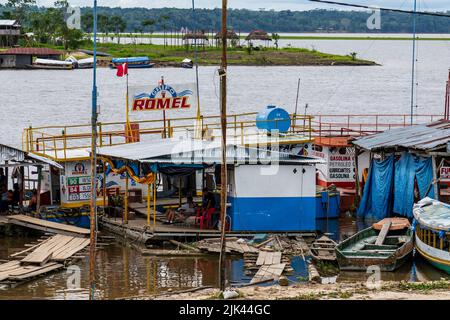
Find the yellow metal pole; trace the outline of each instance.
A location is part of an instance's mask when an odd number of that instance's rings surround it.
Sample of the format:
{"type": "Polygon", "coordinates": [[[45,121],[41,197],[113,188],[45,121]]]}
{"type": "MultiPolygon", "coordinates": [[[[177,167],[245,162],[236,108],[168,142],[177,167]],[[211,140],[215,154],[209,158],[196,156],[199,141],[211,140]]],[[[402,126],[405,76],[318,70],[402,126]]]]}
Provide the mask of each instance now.
{"type": "Polygon", "coordinates": [[[106,165],[107,164],[103,163],[103,206],[106,207],[106,165]]]}
{"type": "Polygon", "coordinates": [[[156,199],[157,195],[156,184],[156,177],[155,175],[155,180],[153,186],[153,227],[154,231],[156,227],[156,199]]]}
{"type": "Polygon", "coordinates": [[[147,226],[150,226],[150,219],[151,211],[150,209],[151,205],[151,188],[150,184],[151,183],[147,184],[147,226]]]}
{"type": "Polygon", "coordinates": [[[128,175],[126,172],[125,177],[126,181],[125,183],[125,187],[124,204],[125,208],[124,209],[124,220],[125,224],[128,224],[128,192],[129,184],[128,179],[128,175]]]}
{"type": "Polygon", "coordinates": [[[437,247],[436,242],[436,235],[437,234],[433,233],[433,247],[436,248],[437,247]]]}

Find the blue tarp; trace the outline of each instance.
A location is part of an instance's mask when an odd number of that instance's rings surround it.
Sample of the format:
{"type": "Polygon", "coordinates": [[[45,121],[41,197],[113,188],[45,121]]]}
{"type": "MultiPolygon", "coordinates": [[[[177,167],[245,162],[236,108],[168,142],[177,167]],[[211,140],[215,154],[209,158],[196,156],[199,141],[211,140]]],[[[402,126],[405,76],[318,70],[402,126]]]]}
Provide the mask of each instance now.
{"type": "Polygon", "coordinates": [[[395,165],[394,196],[394,213],[410,218],[414,216],[412,210],[414,203],[414,191],[415,179],[416,179],[419,192],[419,198],[421,199],[427,196],[434,198],[434,189],[431,185],[433,179],[432,162],[432,157],[424,158],[408,153],[404,153],[395,165]]]}
{"type": "Polygon", "coordinates": [[[394,156],[392,155],[381,161],[373,159],[369,171],[360,205],[357,212],[358,217],[381,220],[392,212],[392,194],[394,170],[394,156]]]}
{"type": "Polygon", "coordinates": [[[424,158],[408,153],[404,153],[398,161],[394,164],[394,155],[390,156],[383,161],[372,160],[360,205],[357,212],[358,217],[377,219],[379,220],[392,215],[393,213],[410,218],[413,216],[412,210],[414,203],[414,193],[415,179],[417,182],[420,200],[427,196],[434,198],[434,190],[431,184],[433,179],[432,158],[424,158]]]}

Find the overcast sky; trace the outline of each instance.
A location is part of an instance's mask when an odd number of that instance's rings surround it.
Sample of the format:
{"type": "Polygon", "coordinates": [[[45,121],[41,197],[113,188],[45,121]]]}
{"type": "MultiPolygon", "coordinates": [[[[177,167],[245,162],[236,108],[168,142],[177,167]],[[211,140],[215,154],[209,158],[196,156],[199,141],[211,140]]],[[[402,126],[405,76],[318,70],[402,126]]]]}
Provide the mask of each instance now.
{"type": "MultiPolygon", "coordinates": [[[[306,0],[229,0],[227,5],[231,8],[243,8],[255,10],[263,8],[267,10],[273,9],[278,10],[305,10],[317,8],[334,8],[345,9],[345,7],[313,3],[306,0]]],[[[191,6],[192,0],[98,0],[98,4],[101,6],[139,7],[156,8],[168,7],[187,8],[191,6]]],[[[383,7],[407,9],[411,9],[413,0],[336,0],[338,1],[370,5],[374,5],[383,7]]],[[[417,0],[418,4],[419,10],[450,10],[450,0],[417,0]]],[[[221,6],[221,0],[195,0],[196,7],[201,8],[213,8],[221,6]]],[[[68,0],[72,6],[92,6],[93,0],[68,0]]],[[[55,0],[37,0],[38,5],[52,6],[55,0]]],[[[7,0],[0,0],[0,3],[5,3],[7,0]]]]}

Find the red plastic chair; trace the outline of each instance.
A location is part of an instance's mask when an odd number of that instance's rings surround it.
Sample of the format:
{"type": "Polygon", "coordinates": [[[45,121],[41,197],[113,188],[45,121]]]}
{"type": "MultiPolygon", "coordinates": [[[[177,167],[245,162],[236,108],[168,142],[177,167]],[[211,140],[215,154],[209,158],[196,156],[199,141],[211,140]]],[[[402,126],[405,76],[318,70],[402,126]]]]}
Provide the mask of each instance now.
{"type": "Polygon", "coordinates": [[[203,211],[203,213],[201,217],[200,218],[200,229],[210,228],[211,227],[212,217],[212,216],[215,212],[215,208],[210,208],[208,209],[203,211]]]}

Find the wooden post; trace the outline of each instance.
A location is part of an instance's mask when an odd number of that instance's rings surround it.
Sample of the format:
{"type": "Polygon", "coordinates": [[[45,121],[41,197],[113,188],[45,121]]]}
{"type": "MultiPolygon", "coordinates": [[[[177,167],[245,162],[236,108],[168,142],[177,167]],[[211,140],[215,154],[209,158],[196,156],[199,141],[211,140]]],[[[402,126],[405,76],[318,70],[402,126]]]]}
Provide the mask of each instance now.
{"type": "Polygon", "coordinates": [[[124,205],[124,223],[127,224],[128,224],[128,194],[129,184],[128,179],[129,181],[128,174],[129,173],[125,173],[125,177],[126,181],[125,186],[124,205]]]}
{"type": "Polygon", "coordinates": [[[359,170],[359,163],[358,165],[359,159],[359,152],[360,152],[359,148],[355,146],[354,169],[355,167],[355,202],[354,204],[356,209],[359,205],[360,199],[360,189],[359,170]]]}
{"type": "Polygon", "coordinates": [[[222,50],[221,69],[219,70],[221,95],[221,123],[222,139],[221,148],[222,152],[221,175],[221,199],[220,206],[221,228],[221,246],[219,266],[219,274],[220,290],[225,291],[225,254],[226,240],[225,236],[226,226],[227,180],[226,142],[226,136],[227,120],[226,116],[227,112],[226,107],[227,70],[227,0],[222,0],[222,50]]]}
{"type": "Polygon", "coordinates": [[[178,192],[179,200],[179,206],[180,208],[182,204],[182,200],[181,187],[181,178],[180,176],[178,180],[179,188],[178,192]]]}
{"type": "Polygon", "coordinates": [[[20,179],[21,177],[20,186],[20,203],[22,207],[23,205],[24,196],[25,182],[25,171],[23,166],[21,166],[20,169],[20,179]]]}
{"type": "Polygon", "coordinates": [[[150,218],[151,212],[150,208],[151,204],[151,191],[150,184],[151,183],[147,184],[147,226],[150,226],[150,218]]]}
{"type": "Polygon", "coordinates": [[[37,187],[37,200],[36,211],[39,212],[40,205],[41,201],[41,185],[42,171],[42,167],[43,166],[39,165],[37,167],[38,180],[37,187]]]}
{"type": "Polygon", "coordinates": [[[437,177],[437,170],[436,160],[436,156],[433,155],[432,157],[432,161],[433,179],[433,188],[435,197],[433,197],[437,200],[439,200],[439,183],[437,177]]]}

